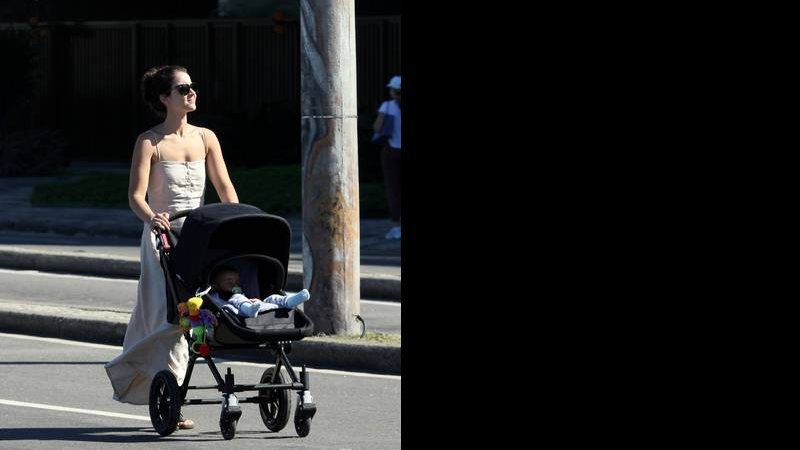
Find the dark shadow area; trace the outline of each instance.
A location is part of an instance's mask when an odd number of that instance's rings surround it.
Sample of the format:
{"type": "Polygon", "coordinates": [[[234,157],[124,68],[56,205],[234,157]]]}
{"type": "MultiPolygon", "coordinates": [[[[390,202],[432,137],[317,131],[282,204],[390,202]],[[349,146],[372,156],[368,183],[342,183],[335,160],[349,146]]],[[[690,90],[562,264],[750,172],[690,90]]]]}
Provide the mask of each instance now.
{"type": "Polygon", "coordinates": [[[59,235],[51,233],[29,233],[4,230],[0,236],[0,244],[17,245],[24,244],[86,247],[88,252],[92,252],[91,247],[96,246],[140,247],[140,239],[127,238],[108,236],[98,237],[59,235]]]}
{"type": "Polygon", "coordinates": [[[401,267],[401,260],[400,256],[363,256],[362,254],[360,264],[365,265],[388,266],[401,267]]]}
{"type": "Polygon", "coordinates": [[[155,442],[162,439],[168,439],[172,441],[184,441],[189,442],[223,440],[220,434],[216,440],[209,437],[192,438],[173,436],[162,438],[150,427],[113,427],[107,428],[93,427],[91,428],[8,428],[0,429],[0,441],[9,440],[71,441],[86,442],[123,443],[142,443],[155,442]],[[120,433],[111,436],[107,433],[120,433]]]}
{"type": "MultiPolygon", "coordinates": [[[[241,439],[267,439],[271,440],[280,439],[300,439],[300,437],[296,435],[278,435],[267,430],[263,431],[237,431],[234,440],[241,439]]],[[[198,434],[206,436],[212,436],[216,435],[221,437],[220,431],[214,432],[202,432],[198,434]]],[[[282,429],[281,433],[285,433],[287,431],[282,429]]]]}
{"type": "Polygon", "coordinates": [[[108,361],[0,361],[0,365],[11,365],[9,366],[18,365],[105,365],[108,361]]]}
{"type": "MultiPolygon", "coordinates": [[[[269,356],[265,357],[263,353],[257,353],[260,349],[242,349],[229,348],[217,350],[212,356],[216,364],[224,364],[228,362],[247,362],[263,364],[275,364],[275,356],[269,356]]],[[[338,364],[334,362],[327,364],[318,363],[310,364],[298,358],[298,361],[292,361],[293,367],[298,374],[304,362],[308,369],[338,370],[346,372],[350,371],[363,372],[382,375],[393,375],[398,376],[402,374],[392,371],[381,370],[374,368],[353,367],[353,365],[343,364],[338,364]]],[[[235,368],[233,370],[235,374],[235,368]]]]}

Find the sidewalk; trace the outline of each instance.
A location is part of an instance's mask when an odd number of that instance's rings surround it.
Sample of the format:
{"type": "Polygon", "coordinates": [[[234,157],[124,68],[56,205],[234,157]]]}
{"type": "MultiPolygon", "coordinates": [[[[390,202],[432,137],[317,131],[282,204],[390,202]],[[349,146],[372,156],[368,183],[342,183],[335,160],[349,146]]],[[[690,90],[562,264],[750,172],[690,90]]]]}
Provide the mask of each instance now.
{"type": "MultiPolygon", "coordinates": [[[[34,207],[29,203],[34,184],[70,177],[30,177],[26,178],[0,178],[0,231],[47,233],[71,237],[60,239],[55,236],[43,245],[18,239],[13,243],[0,241],[0,266],[20,265],[20,268],[59,271],[71,267],[83,274],[138,278],[138,245],[142,228],[141,221],[128,209],[64,208],[34,207]],[[106,247],[98,251],[95,246],[80,248],[81,243],[72,243],[83,237],[83,245],[90,243],[92,235],[120,239],[126,249],[118,251],[106,247]]],[[[361,257],[361,293],[364,298],[400,301],[400,240],[384,240],[384,234],[390,226],[389,220],[366,219],[361,221],[360,253],[361,257]]],[[[287,289],[302,289],[302,223],[300,217],[285,217],[292,228],[291,255],[287,289]]]]}
{"type": "MultiPolygon", "coordinates": [[[[0,267],[130,278],[139,278],[138,246],[143,225],[130,210],[122,209],[64,208],[35,207],[30,204],[30,196],[36,183],[72,178],[68,176],[53,177],[0,178],[0,267]]],[[[0,331],[42,335],[120,345],[129,315],[79,309],[30,312],[26,305],[0,305],[0,331]]],[[[325,367],[400,374],[400,345],[314,337],[295,342],[293,351],[310,365],[325,367]]],[[[390,224],[389,220],[362,220],[360,245],[361,259],[361,297],[400,302],[400,240],[387,241],[383,237],[390,224]]],[[[299,290],[302,286],[302,224],[299,217],[285,217],[292,227],[292,237],[287,290],[299,290]]]]}

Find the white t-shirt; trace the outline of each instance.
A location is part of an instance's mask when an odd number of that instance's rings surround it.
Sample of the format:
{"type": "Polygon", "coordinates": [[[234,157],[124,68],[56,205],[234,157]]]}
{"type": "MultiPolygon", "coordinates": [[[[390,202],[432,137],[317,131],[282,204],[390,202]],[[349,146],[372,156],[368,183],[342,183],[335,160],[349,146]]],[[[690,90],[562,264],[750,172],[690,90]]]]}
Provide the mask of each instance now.
{"type": "Polygon", "coordinates": [[[390,146],[396,149],[401,149],[401,110],[394,99],[382,103],[378,111],[387,115],[393,116],[394,120],[394,130],[388,142],[390,146]]]}

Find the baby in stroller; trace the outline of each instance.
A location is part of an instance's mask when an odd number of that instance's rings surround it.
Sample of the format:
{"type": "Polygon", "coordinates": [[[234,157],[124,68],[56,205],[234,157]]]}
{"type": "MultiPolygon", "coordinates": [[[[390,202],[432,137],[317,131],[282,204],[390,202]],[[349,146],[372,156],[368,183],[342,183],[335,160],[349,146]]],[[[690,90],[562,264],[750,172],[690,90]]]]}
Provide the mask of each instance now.
{"type": "Polygon", "coordinates": [[[292,295],[287,296],[275,294],[269,296],[262,300],[257,298],[248,298],[242,291],[240,287],[241,279],[238,271],[231,266],[220,266],[211,277],[211,289],[209,296],[219,308],[228,310],[240,316],[254,318],[260,313],[273,309],[282,308],[292,309],[311,298],[308,290],[304,289],[292,295]]]}

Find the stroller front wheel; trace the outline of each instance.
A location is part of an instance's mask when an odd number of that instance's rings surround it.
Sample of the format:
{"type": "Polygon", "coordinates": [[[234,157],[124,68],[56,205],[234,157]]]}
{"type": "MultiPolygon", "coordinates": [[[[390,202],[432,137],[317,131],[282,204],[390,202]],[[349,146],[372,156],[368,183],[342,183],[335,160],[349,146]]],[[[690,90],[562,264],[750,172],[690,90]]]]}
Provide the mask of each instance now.
{"type": "Polygon", "coordinates": [[[238,419],[229,414],[225,411],[222,411],[219,424],[222,436],[226,440],[232,440],[235,436],[238,419]]]}
{"type": "Polygon", "coordinates": [[[306,437],[310,433],[311,423],[312,418],[310,417],[302,419],[295,417],[295,428],[297,433],[299,437],[306,437]]]}
{"type": "Polygon", "coordinates": [[[151,422],[155,430],[162,436],[166,436],[172,433],[176,430],[180,414],[181,404],[181,394],[174,374],[168,370],[162,370],[156,374],[151,384],[149,399],[149,409],[151,422]]]}

